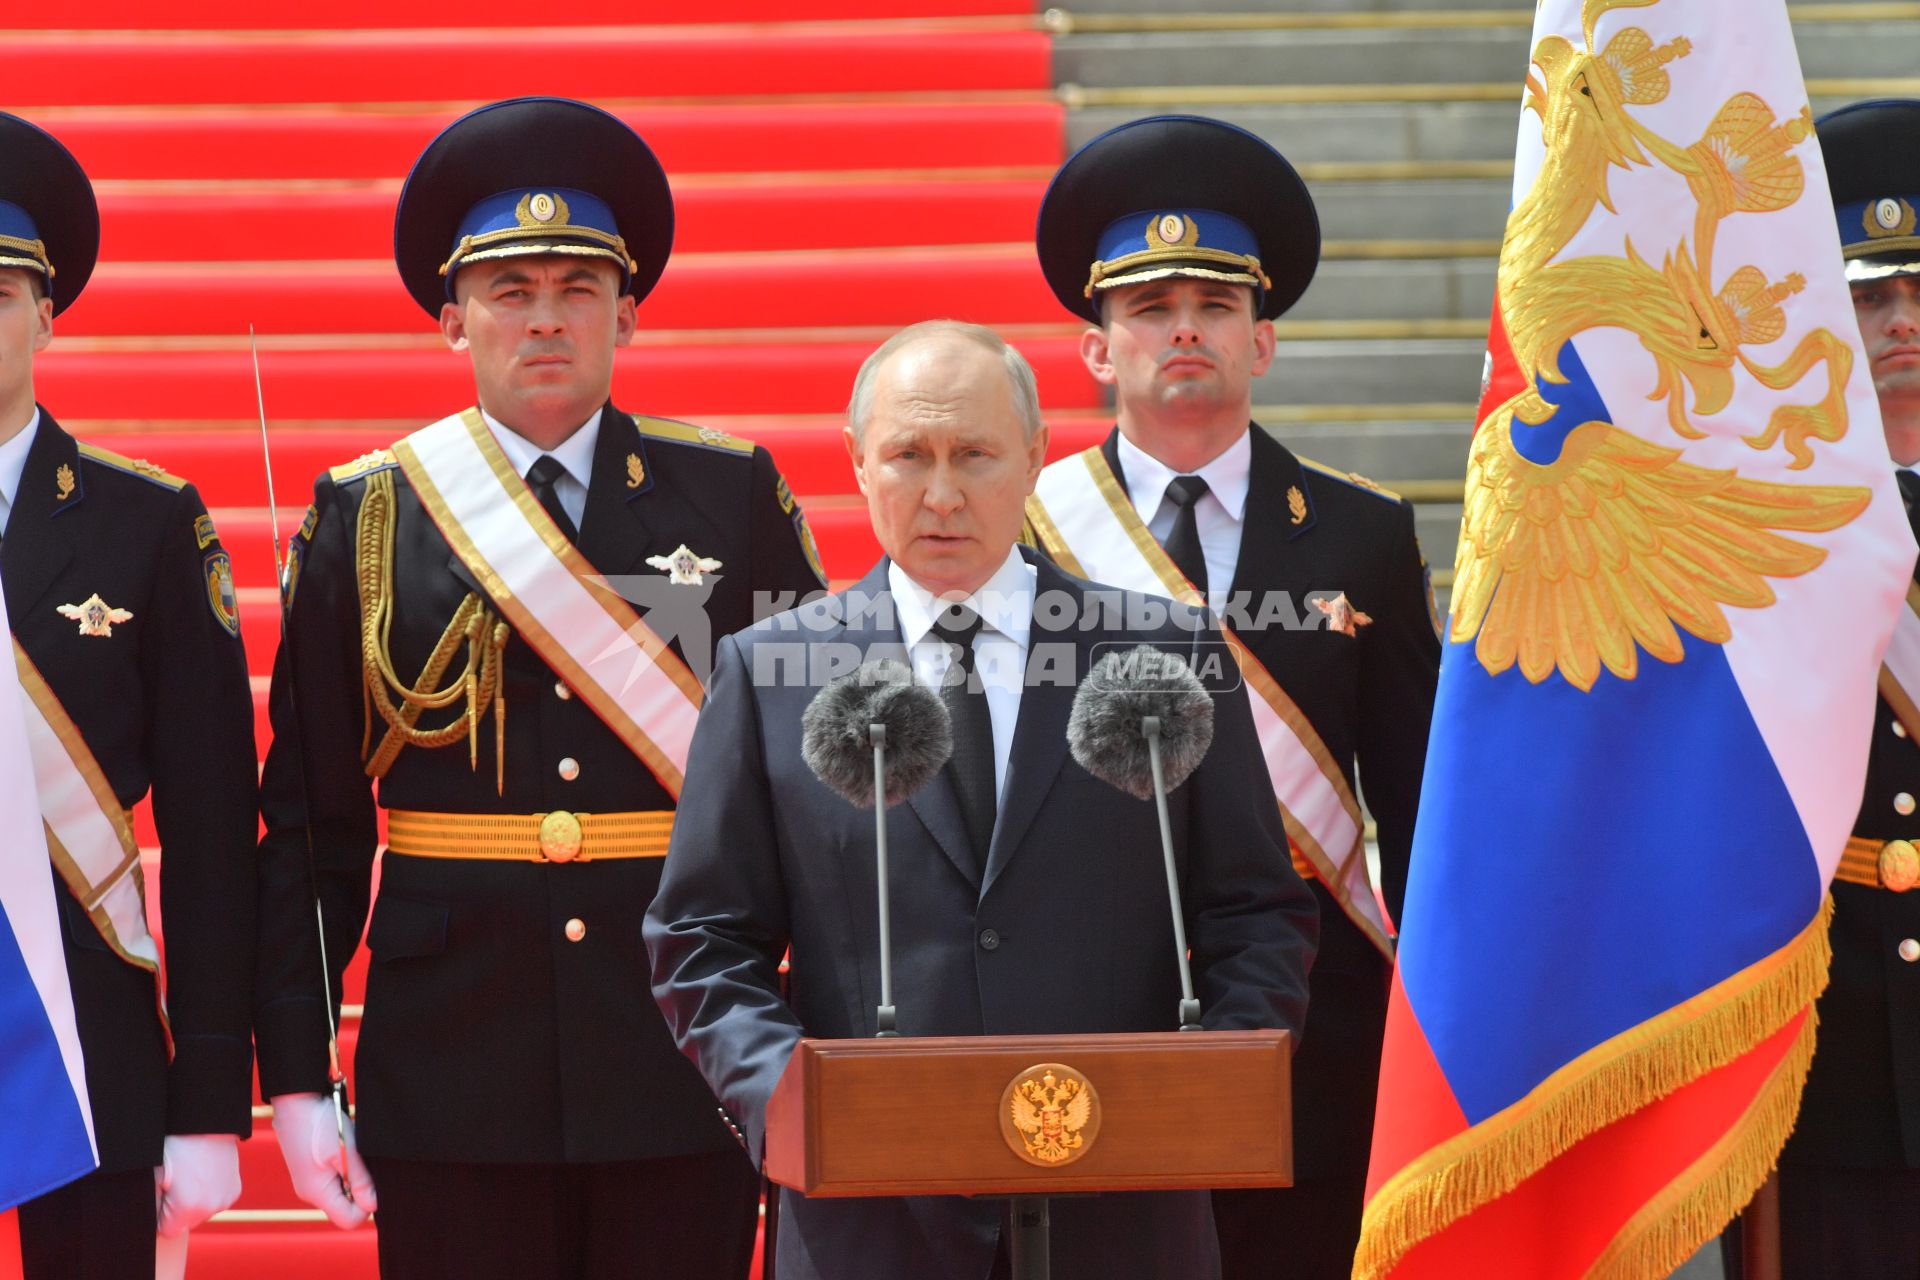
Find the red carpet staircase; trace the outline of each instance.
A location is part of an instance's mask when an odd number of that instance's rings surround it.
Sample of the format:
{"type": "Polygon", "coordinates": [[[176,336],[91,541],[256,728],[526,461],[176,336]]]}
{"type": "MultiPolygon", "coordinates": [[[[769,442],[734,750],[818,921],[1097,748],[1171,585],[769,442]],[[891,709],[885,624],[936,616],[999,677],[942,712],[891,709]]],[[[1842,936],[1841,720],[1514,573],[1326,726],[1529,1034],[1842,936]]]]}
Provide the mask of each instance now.
{"type": "MultiPolygon", "coordinates": [[[[12,31],[4,103],[65,139],[94,178],[103,206],[102,266],[39,363],[37,394],[78,435],[189,476],[208,500],[236,568],[263,752],[265,684],[278,638],[266,499],[246,331],[258,329],[283,538],[299,524],[314,476],[471,401],[470,373],[403,293],[389,258],[393,202],[410,161],[441,126],[480,100],[554,92],[591,99],[626,117],[656,148],[672,177],[680,216],[672,267],[641,311],[641,337],[618,361],[614,396],[622,406],[732,430],[770,445],[809,514],[830,573],[844,581],[878,555],[839,440],[840,414],[859,360],[894,327],[940,314],[992,324],[1035,363],[1059,454],[1091,443],[1103,427],[1098,397],[1076,354],[1077,332],[1042,285],[1029,242],[1038,199],[1062,152],[1062,115],[1049,88],[1049,47],[1025,0],[711,0],[699,6],[580,0],[522,30],[523,7],[496,0],[466,4],[458,28],[437,26],[439,6],[348,0],[281,19],[249,0],[193,0],[163,8],[135,0],[95,0],[36,18],[61,29],[12,31]]],[[[340,1233],[297,1204],[261,1112],[256,1133],[242,1148],[246,1190],[240,1205],[194,1235],[189,1274],[196,1279],[375,1275],[373,1232],[340,1233]]],[[[355,1040],[363,960],[348,975],[343,1041],[355,1040]]],[[[143,805],[141,840],[156,843],[143,805]]]]}

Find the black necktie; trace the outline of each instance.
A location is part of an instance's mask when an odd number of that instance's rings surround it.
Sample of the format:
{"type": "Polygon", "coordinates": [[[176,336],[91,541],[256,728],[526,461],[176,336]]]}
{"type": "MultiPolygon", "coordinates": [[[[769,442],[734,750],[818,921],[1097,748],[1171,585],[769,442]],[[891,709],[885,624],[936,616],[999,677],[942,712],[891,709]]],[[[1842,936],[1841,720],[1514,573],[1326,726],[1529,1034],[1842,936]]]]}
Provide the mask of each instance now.
{"type": "Polygon", "coordinates": [[[529,468],[526,480],[533,493],[552,520],[570,542],[578,542],[578,531],[559,499],[556,483],[566,473],[564,468],[553,456],[543,454],[529,468]]]}
{"type": "MultiPolygon", "coordinates": [[[[1896,469],[1896,480],[1902,496],[1911,527],[1915,532],[1916,539],[1920,539],[1920,475],[1905,468],[1896,469]]],[[[1916,576],[1920,579],[1920,569],[1916,569],[1916,576]]]]}
{"type": "Polygon", "coordinates": [[[1164,497],[1177,508],[1172,530],[1165,544],[1165,549],[1175,564],[1204,599],[1208,594],[1207,566],[1197,531],[1196,509],[1198,502],[1209,490],[1208,482],[1196,475],[1181,475],[1169,481],[1164,497]]]}
{"type": "Polygon", "coordinates": [[[980,616],[962,605],[948,605],[936,618],[931,632],[955,649],[941,693],[952,723],[953,753],[945,767],[952,782],[975,856],[975,881],[983,876],[997,811],[997,796],[992,725],[987,699],[977,672],[973,641],[983,625],[980,616]]]}

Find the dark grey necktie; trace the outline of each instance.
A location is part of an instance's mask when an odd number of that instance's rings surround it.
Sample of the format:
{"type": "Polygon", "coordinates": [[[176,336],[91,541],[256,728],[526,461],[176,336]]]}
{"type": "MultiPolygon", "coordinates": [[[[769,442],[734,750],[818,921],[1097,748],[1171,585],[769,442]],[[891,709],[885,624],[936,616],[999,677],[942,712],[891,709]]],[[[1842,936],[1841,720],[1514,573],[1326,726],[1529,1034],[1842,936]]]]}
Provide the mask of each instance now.
{"type": "Polygon", "coordinates": [[[996,771],[991,716],[984,689],[978,676],[973,641],[983,626],[980,616],[964,606],[950,605],[937,615],[931,632],[954,649],[949,670],[940,694],[952,721],[953,752],[945,769],[952,782],[975,857],[973,869],[976,882],[983,876],[997,811],[996,771]]]}
{"type": "Polygon", "coordinates": [[[1208,482],[1198,475],[1181,475],[1170,481],[1165,492],[1166,500],[1175,504],[1177,509],[1171,533],[1165,544],[1165,549],[1172,560],[1204,599],[1209,590],[1207,568],[1197,529],[1196,509],[1198,502],[1209,490],[1208,482]]]}
{"type": "Polygon", "coordinates": [[[570,542],[578,542],[578,530],[559,499],[556,486],[558,480],[566,474],[565,469],[553,456],[543,454],[530,467],[526,476],[527,483],[546,512],[570,542]]]}

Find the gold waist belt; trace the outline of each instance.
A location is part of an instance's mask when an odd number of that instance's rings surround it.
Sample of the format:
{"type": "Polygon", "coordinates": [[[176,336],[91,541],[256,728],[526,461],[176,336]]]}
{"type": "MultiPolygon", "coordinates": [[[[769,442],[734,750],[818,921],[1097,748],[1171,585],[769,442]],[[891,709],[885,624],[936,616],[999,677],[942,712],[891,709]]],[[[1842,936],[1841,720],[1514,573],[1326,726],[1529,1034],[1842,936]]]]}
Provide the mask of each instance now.
{"type": "Polygon", "coordinates": [[[484,814],[389,810],[388,815],[388,851],[419,857],[564,863],[608,859],[655,858],[666,856],[675,813],[671,810],[587,814],[559,810],[542,814],[484,814]]]}
{"type": "Polygon", "coordinates": [[[1905,892],[1920,882],[1920,851],[1914,844],[1902,839],[1887,841],[1850,837],[1836,873],[1836,880],[1886,889],[1898,893],[1905,892]]]}

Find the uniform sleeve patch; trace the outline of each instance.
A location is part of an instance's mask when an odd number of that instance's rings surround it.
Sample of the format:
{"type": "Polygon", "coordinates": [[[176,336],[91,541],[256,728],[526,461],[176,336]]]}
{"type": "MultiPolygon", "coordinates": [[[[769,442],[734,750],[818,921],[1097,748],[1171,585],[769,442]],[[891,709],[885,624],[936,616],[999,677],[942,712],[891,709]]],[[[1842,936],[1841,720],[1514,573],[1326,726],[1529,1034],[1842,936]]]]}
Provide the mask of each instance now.
{"type": "Polygon", "coordinates": [[[298,531],[288,545],[281,592],[283,607],[290,609],[302,566],[316,529],[319,516],[317,505],[310,505],[298,531]]]}
{"type": "Polygon", "coordinates": [[[209,606],[217,621],[231,636],[238,637],[240,628],[237,610],[237,600],[229,556],[222,550],[206,556],[203,562],[203,573],[209,606]]]}
{"type": "Polygon", "coordinates": [[[198,549],[203,551],[218,541],[218,536],[210,514],[203,513],[195,517],[194,526],[194,534],[198,549]]]}

